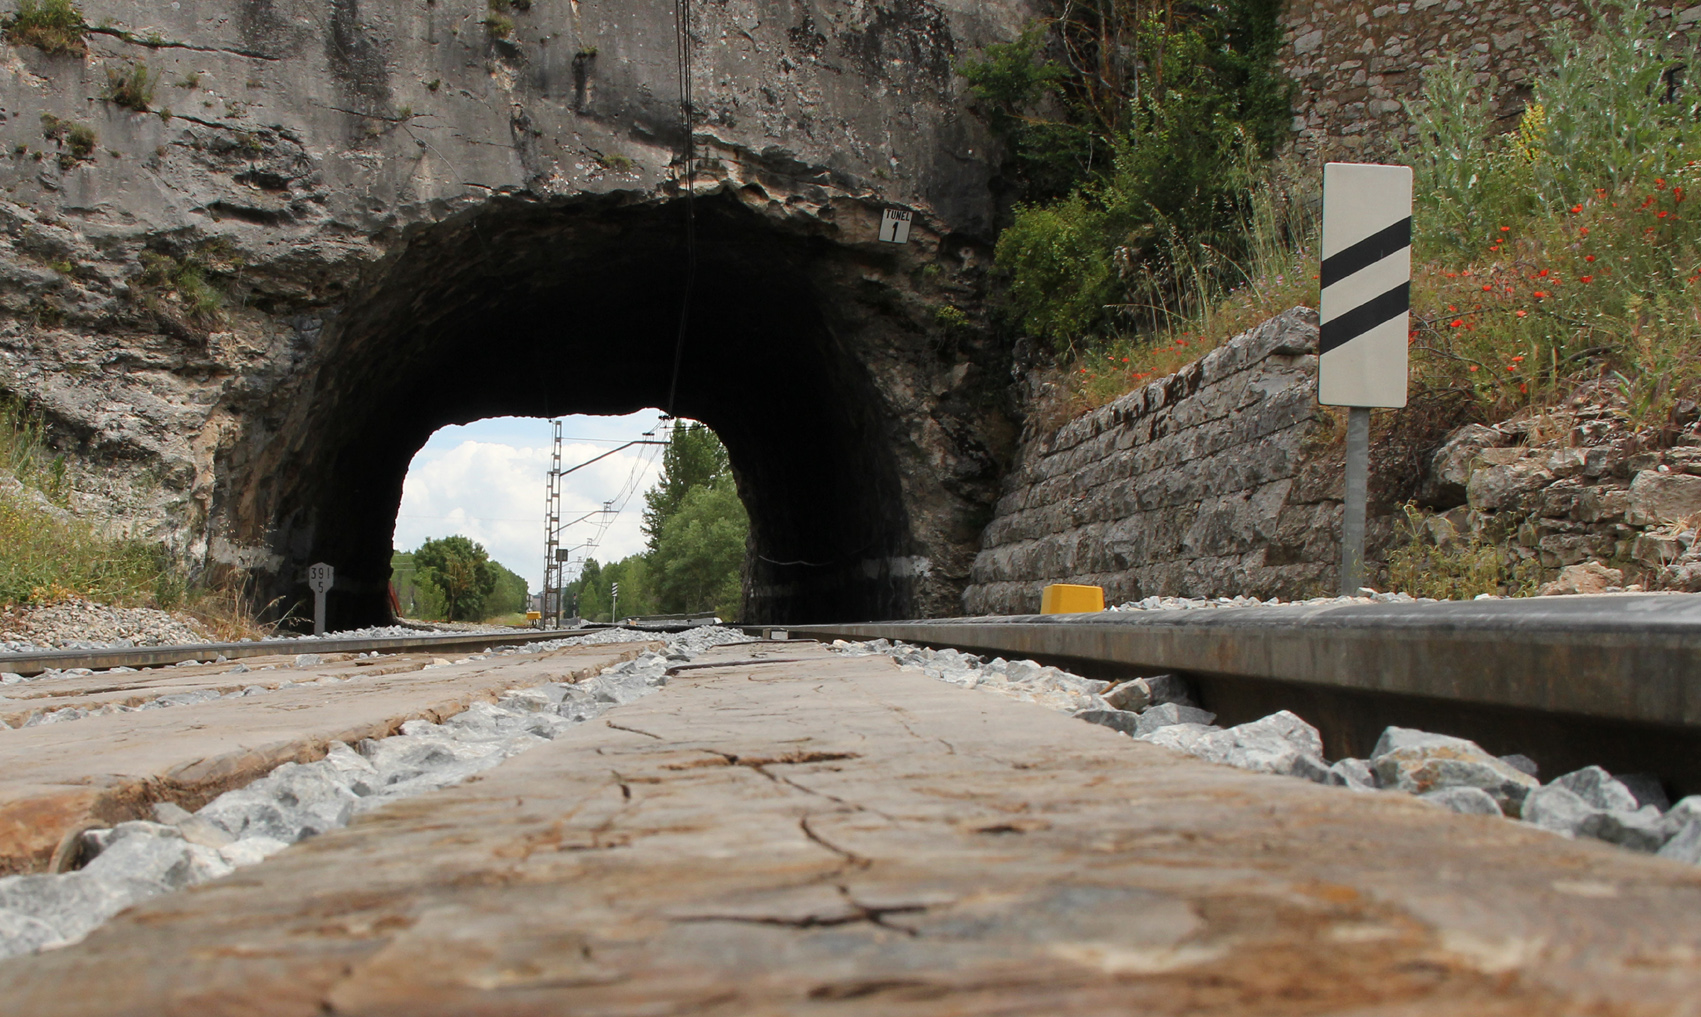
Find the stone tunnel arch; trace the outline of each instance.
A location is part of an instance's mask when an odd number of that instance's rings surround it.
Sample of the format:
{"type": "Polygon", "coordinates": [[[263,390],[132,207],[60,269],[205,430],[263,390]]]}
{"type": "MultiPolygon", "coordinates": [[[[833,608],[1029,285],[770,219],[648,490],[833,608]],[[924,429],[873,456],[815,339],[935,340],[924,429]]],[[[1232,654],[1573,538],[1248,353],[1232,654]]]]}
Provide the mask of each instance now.
{"type": "MultiPolygon", "coordinates": [[[[227,532],[270,549],[266,566],[256,570],[261,597],[288,604],[305,598],[305,566],[323,559],[339,569],[327,608],[333,628],[385,622],[391,533],[409,460],[438,427],[498,415],[618,414],[666,404],[685,277],[682,202],[627,202],[607,197],[552,204],[503,199],[416,232],[364,292],[351,293],[340,315],[321,324],[298,320],[306,369],[289,405],[270,407],[260,440],[245,442],[223,463],[227,532]]],[[[895,617],[927,612],[926,571],[906,498],[905,430],[872,375],[870,348],[901,346],[914,327],[901,314],[858,291],[884,254],[840,246],[815,234],[787,230],[730,197],[698,201],[698,267],[674,410],[711,425],[726,443],[752,526],[744,616],[756,622],[895,617]]]]}

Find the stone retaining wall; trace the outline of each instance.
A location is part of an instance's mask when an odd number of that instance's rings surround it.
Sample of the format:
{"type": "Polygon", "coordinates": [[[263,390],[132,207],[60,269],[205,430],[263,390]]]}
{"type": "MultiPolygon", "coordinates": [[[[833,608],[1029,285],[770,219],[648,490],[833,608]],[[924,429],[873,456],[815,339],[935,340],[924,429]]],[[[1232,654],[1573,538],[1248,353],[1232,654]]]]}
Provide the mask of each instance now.
{"type": "MultiPolygon", "coordinates": [[[[1329,159],[1363,160],[1389,158],[1413,138],[1402,100],[1418,97],[1423,68],[1457,56],[1485,81],[1492,74],[1499,83],[1494,99],[1503,129],[1513,128],[1529,95],[1529,81],[1549,63],[1546,29],[1557,21],[1582,22],[1583,5],[1573,0],[1400,0],[1293,0],[1286,13],[1287,39],[1278,59],[1295,85],[1295,151],[1317,164],[1329,159]]],[[[1701,4],[1683,2],[1654,9],[1678,33],[1692,33],[1701,23],[1701,4]]]]}
{"type": "Polygon", "coordinates": [[[1111,604],[1151,595],[1245,595],[1294,597],[1331,591],[1338,552],[1339,482],[1305,453],[1317,430],[1315,391],[1317,320],[1315,311],[1298,307],[1259,325],[1178,372],[1069,423],[1048,439],[1026,441],[983,539],[963,601],[969,614],[1037,612],[1041,587],[1059,580],[1102,585],[1111,604]]]}

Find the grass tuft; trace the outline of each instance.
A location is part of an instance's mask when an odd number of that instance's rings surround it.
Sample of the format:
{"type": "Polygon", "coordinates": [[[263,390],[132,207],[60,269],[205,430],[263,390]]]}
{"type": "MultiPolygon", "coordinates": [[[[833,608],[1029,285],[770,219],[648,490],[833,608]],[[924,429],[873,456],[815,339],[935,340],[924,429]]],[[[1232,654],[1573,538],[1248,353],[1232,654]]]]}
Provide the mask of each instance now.
{"type": "Polygon", "coordinates": [[[150,74],[145,62],[137,62],[124,69],[107,67],[108,86],[104,96],[110,102],[138,112],[149,112],[154,98],[158,76],[150,74]]]}
{"type": "Polygon", "coordinates": [[[12,16],[0,22],[0,28],[6,39],[14,44],[31,46],[47,54],[84,56],[87,52],[86,35],[88,27],[80,12],[71,0],[19,0],[18,8],[12,16]]]}

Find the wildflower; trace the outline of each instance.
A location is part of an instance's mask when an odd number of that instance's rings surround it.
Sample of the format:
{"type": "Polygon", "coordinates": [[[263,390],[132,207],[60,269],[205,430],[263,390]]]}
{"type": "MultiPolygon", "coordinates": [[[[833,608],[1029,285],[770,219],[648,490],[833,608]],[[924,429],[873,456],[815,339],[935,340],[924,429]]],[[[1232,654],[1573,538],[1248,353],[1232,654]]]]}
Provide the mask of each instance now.
{"type": "Polygon", "coordinates": [[[1511,227],[1507,226],[1503,226],[1499,228],[1501,232],[1509,232],[1511,227]]]}
{"type": "Polygon", "coordinates": [[[1584,207],[1580,204],[1572,207],[1571,212],[1575,214],[1581,213],[1584,207]]]}
{"type": "Polygon", "coordinates": [[[1656,178],[1655,183],[1656,189],[1662,190],[1666,187],[1666,182],[1664,178],[1656,178]]]}
{"type": "Polygon", "coordinates": [[[1684,199],[1684,192],[1682,187],[1674,187],[1672,192],[1675,203],[1681,203],[1684,199]]]}
{"type": "Polygon", "coordinates": [[[1591,263],[1595,261],[1595,256],[1591,254],[1585,256],[1585,261],[1591,263]]]}
{"type": "Polygon", "coordinates": [[[1545,269],[1541,269],[1538,274],[1541,277],[1545,277],[1549,275],[1549,270],[1545,269]]]}
{"type": "Polygon", "coordinates": [[[1665,218],[1670,214],[1666,211],[1663,210],[1657,213],[1657,218],[1665,218]]]}
{"type": "Polygon", "coordinates": [[[1487,292],[1492,291],[1492,286],[1488,284],[1482,285],[1482,291],[1487,292]]]}
{"type": "Polygon", "coordinates": [[[1527,393],[1527,383],[1520,383],[1519,388],[1520,393],[1527,393]]]}
{"type": "Polygon", "coordinates": [[[1450,323],[1450,327],[1456,328],[1461,327],[1464,323],[1462,319],[1456,319],[1450,323]]]}
{"type": "Polygon", "coordinates": [[[1524,310],[1518,310],[1516,313],[1516,317],[1523,318],[1527,316],[1527,312],[1524,310]]]}
{"type": "Polygon", "coordinates": [[[1125,363],[1129,363],[1129,358],[1125,357],[1121,358],[1121,362],[1127,364],[1125,363]]]}
{"type": "Polygon", "coordinates": [[[1641,209],[1645,209],[1652,205],[1655,199],[1650,194],[1639,207],[1641,209]]]}
{"type": "Polygon", "coordinates": [[[1478,366],[1474,365],[1468,366],[1468,371],[1473,373],[1479,370],[1478,366]]]}
{"type": "Polygon", "coordinates": [[[1506,368],[1507,372],[1515,372],[1518,366],[1514,364],[1508,364],[1506,368]]]}
{"type": "Polygon", "coordinates": [[[1176,340],[1177,345],[1182,346],[1187,346],[1188,342],[1184,339],[1176,340]]]}
{"type": "Polygon", "coordinates": [[[1603,198],[1607,195],[1607,190],[1603,188],[1596,188],[1596,194],[1598,198],[1603,198]]]}
{"type": "Polygon", "coordinates": [[[1513,356],[1510,360],[1515,363],[1521,362],[1525,359],[1523,355],[1513,356]]]}
{"type": "Polygon", "coordinates": [[[1550,295],[1544,291],[1536,290],[1533,294],[1534,298],[1541,299],[1545,298],[1550,295]]]}
{"type": "Polygon", "coordinates": [[[1593,276],[1591,275],[1584,275],[1579,277],[1581,282],[1586,284],[1592,282],[1593,276]]]}
{"type": "Polygon", "coordinates": [[[1585,236],[1589,235],[1589,228],[1585,226],[1586,227],[1580,227],[1579,231],[1580,235],[1585,236]]]}
{"type": "Polygon", "coordinates": [[[1448,312],[1457,312],[1457,307],[1453,305],[1448,305],[1448,312]]]}

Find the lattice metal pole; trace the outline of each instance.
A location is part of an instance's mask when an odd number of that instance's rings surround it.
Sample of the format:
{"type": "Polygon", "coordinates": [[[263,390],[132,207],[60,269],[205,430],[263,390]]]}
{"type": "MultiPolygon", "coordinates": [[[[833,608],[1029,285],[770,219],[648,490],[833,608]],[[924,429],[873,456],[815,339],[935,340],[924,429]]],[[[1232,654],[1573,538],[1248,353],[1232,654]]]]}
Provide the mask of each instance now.
{"type": "Polygon", "coordinates": [[[559,536],[560,532],[563,424],[557,419],[553,424],[553,442],[551,466],[547,477],[545,521],[546,543],[544,582],[540,607],[541,620],[545,626],[560,628],[563,590],[562,569],[559,551],[559,536]]]}

